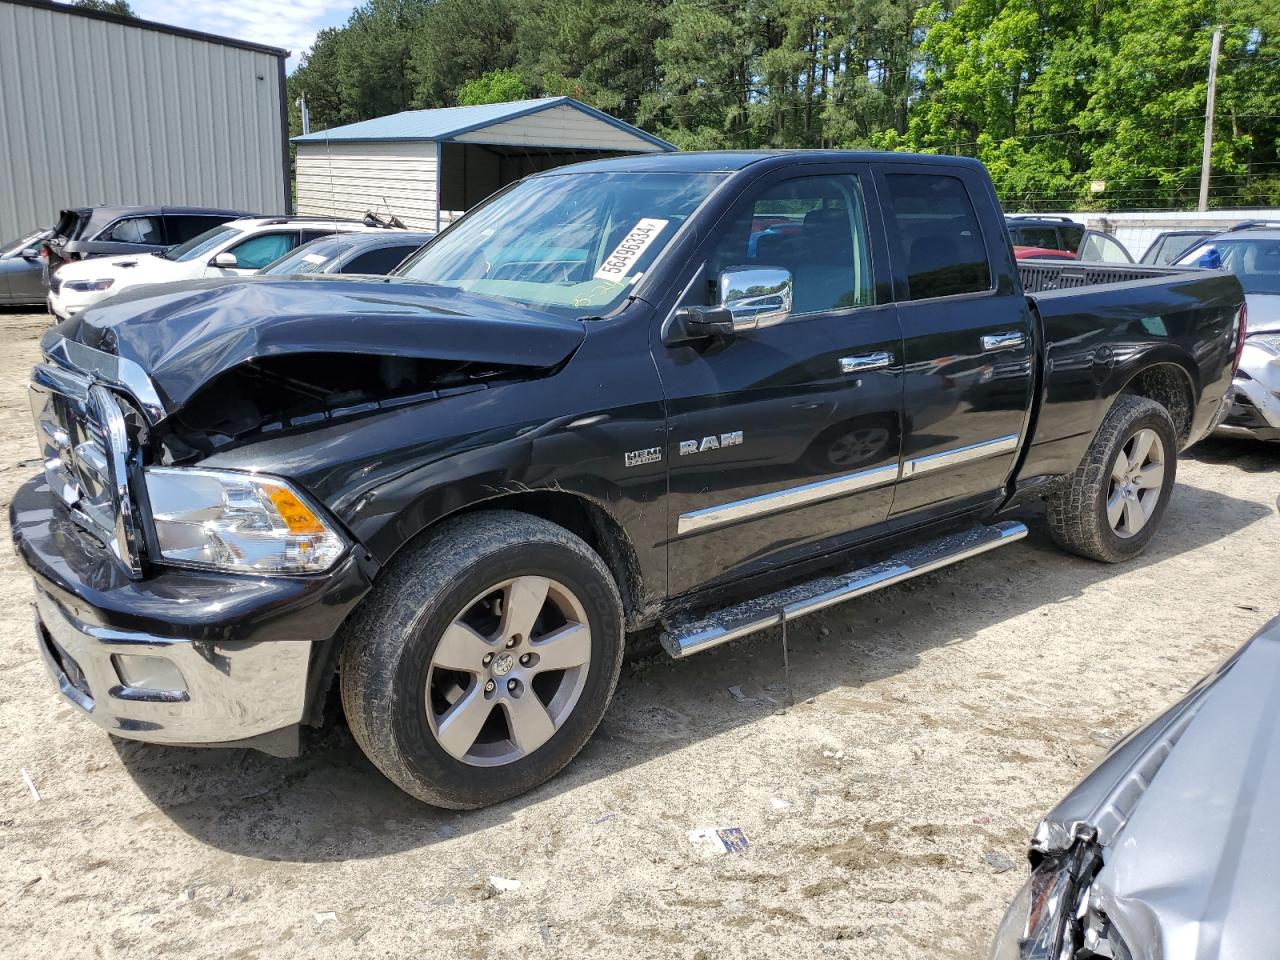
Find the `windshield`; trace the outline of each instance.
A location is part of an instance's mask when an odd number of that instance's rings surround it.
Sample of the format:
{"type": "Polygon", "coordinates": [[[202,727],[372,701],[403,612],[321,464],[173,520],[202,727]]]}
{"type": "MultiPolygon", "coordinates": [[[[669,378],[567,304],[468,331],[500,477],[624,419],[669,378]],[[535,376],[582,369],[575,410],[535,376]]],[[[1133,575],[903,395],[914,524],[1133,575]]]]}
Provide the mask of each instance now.
{"type": "Polygon", "coordinates": [[[209,251],[243,232],[239,229],[228,225],[220,225],[206,231],[179,245],[170,248],[163,252],[163,256],[168,259],[178,261],[189,261],[198,258],[209,251]]]}
{"type": "Polygon", "coordinates": [[[1236,276],[1247,294],[1280,294],[1280,238],[1241,238],[1211,240],[1196,247],[1179,261],[1180,265],[1186,265],[1228,270],[1236,276]]]}
{"type": "Polygon", "coordinates": [[[266,275],[290,275],[324,273],[327,266],[337,257],[350,248],[350,241],[336,238],[322,238],[303,245],[264,267],[258,273],[266,275]]]}
{"type": "Polygon", "coordinates": [[[396,276],[541,307],[573,317],[605,314],[622,300],[686,220],[724,177],[717,174],[582,173],[540,176],[522,182],[471,213],[394,272],[396,276]]]}

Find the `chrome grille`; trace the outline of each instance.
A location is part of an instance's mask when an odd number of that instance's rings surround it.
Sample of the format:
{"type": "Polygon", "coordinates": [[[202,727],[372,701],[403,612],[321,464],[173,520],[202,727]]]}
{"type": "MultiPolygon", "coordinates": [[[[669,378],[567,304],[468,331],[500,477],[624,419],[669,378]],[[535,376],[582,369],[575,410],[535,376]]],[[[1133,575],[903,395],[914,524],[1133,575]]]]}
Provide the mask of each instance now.
{"type": "Polygon", "coordinates": [[[128,437],[123,414],[110,390],[88,377],[46,362],[35,367],[29,390],[39,452],[52,493],[63,502],[75,522],[104,543],[133,576],[141,576],[137,533],[128,479],[128,437]]]}

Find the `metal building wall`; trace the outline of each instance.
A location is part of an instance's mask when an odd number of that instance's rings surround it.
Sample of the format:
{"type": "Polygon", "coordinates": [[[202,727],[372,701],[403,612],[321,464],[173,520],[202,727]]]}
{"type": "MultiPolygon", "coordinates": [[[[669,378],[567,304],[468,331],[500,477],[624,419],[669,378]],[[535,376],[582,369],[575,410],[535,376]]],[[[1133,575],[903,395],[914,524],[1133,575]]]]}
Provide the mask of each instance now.
{"type": "Polygon", "coordinates": [[[221,206],[273,215],[287,212],[288,199],[283,57],[269,48],[252,49],[55,9],[41,4],[0,0],[0,154],[6,165],[0,180],[0,243],[31,229],[52,225],[61,208],[105,203],[221,206]]]}

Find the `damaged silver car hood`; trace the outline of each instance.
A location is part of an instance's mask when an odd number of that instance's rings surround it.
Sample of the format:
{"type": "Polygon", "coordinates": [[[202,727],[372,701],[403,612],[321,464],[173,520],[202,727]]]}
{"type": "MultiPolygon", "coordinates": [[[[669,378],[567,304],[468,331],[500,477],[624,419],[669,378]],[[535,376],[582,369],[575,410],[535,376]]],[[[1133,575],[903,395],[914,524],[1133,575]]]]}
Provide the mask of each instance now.
{"type": "Polygon", "coordinates": [[[1135,960],[1269,960],[1280,952],[1280,730],[1280,621],[1279,617],[1170,710],[1120,743],[1042,823],[1033,842],[1033,852],[1059,852],[1090,827],[1096,829],[1104,863],[1090,889],[1090,902],[1108,917],[1135,960]]]}

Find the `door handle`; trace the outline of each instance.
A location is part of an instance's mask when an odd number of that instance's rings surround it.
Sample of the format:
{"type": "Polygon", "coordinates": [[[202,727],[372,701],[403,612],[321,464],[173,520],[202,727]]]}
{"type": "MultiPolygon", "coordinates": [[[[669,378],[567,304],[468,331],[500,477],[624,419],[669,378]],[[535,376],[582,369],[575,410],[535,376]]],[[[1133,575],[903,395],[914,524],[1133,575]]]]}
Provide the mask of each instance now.
{"type": "Polygon", "coordinates": [[[982,336],[982,348],[984,352],[990,352],[1023,347],[1026,340],[1025,335],[1019,331],[1010,331],[982,336]]]}
{"type": "Polygon", "coordinates": [[[893,355],[888,352],[876,352],[870,354],[840,358],[839,363],[841,373],[847,374],[868,372],[889,367],[893,362],[893,355]]]}

